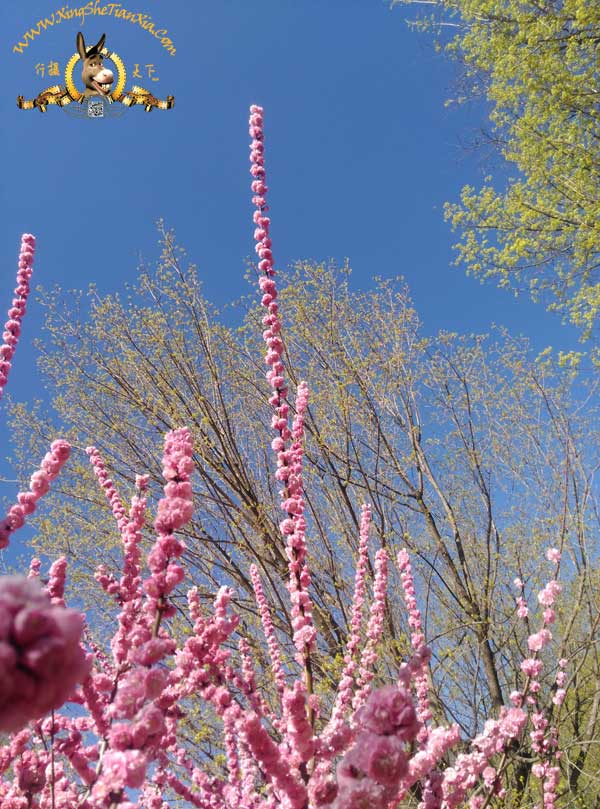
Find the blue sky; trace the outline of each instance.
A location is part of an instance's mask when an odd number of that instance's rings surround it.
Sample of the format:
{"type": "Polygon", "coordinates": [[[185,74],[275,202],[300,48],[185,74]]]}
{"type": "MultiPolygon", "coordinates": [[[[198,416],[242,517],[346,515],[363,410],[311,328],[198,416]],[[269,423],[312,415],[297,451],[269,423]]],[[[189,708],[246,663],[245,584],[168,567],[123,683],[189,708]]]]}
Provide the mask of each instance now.
{"type": "MultiPolygon", "coordinates": [[[[539,306],[469,278],[451,265],[453,236],[441,213],[444,201],[456,199],[463,183],[479,183],[487,170],[482,154],[461,147],[486,121],[482,107],[458,110],[443,105],[453,91],[454,67],[435,53],[430,40],[406,28],[407,10],[376,0],[196,0],[124,0],[120,7],[151,16],[157,27],[166,29],[177,50],[173,57],[141,26],[110,16],[63,20],[39,34],[20,55],[12,47],[41,17],[85,5],[81,0],[61,6],[58,0],[3,0],[1,12],[5,75],[2,97],[2,171],[1,307],[7,309],[12,288],[20,233],[30,230],[39,238],[34,281],[47,286],[84,287],[93,280],[101,290],[113,291],[135,277],[139,253],[150,259],[157,256],[155,221],[162,216],[201,271],[207,296],[219,305],[248,290],[243,275],[246,257],[253,255],[247,122],[249,104],[258,103],[265,107],[267,164],[275,258],[280,267],[302,258],[349,260],[355,286],[367,289],[373,276],[405,275],[427,334],[442,328],[464,332],[486,331],[493,321],[530,336],[535,349],[575,347],[577,336],[539,306]],[[143,85],[158,96],[175,95],[175,109],[165,111],[128,110],[122,117],[95,121],[75,119],[60,109],[22,111],[16,108],[17,94],[30,98],[62,78],[36,75],[36,65],[59,62],[61,75],[80,29],[90,44],[106,32],[108,47],[122,57],[130,74],[137,63],[145,77],[126,81],[143,85]],[[147,76],[147,64],[152,64],[157,82],[147,76]]],[[[42,310],[32,300],[9,388],[16,398],[29,398],[40,392],[30,340],[41,331],[42,310]]]]}

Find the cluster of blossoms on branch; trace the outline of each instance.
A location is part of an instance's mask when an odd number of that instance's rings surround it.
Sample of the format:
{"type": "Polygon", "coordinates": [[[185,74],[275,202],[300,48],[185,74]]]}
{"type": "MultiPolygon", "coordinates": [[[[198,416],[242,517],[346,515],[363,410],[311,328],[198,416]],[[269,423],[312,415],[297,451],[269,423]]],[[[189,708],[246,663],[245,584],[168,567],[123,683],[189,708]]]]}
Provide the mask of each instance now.
{"type": "MultiPolygon", "coordinates": [[[[52,599],[35,580],[16,576],[7,576],[0,579],[0,731],[9,732],[20,729],[27,721],[44,715],[53,708],[58,708],[66,701],[76,684],[86,676],[90,667],[86,656],[79,643],[83,627],[83,620],[79,613],[52,603],[52,599]]],[[[51,573],[50,593],[54,579],[51,573]]]]}
{"type": "Polygon", "coordinates": [[[8,319],[4,327],[3,342],[0,348],[0,399],[7,382],[12,360],[21,332],[21,323],[26,311],[26,304],[30,289],[30,281],[33,270],[33,263],[35,248],[35,237],[30,234],[22,234],[20,252],[18,261],[17,282],[11,307],[8,312],[8,319]]]}
{"type": "MultiPolygon", "coordinates": [[[[0,805],[14,809],[169,809],[169,796],[198,809],[393,809],[415,795],[421,809],[486,808],[494,796],[503,797],[509,744],[522,741],[529,727],[530,747],[537,757],[533,772],[542,784],[544,809],[555,809],[559,769],[556,727],[539,704],[541,651],[551,640],[552,606],[561,586],[556,583],[560,554],[548,552],[557,572],[538,597],[544,609],[543,628],[529,636],[530,656],[522,664],[525,685],[468,746],[457,725],[434,726],[429,691],[431,650],[426,644],[408,552],[402,550],[396,558],[409,619],[411,656],[400,666],[395,682],[375,687],[375,669],[385,624],[386,594],[390,560],[385,549],[376,550],[373,566],[372,597],[368,599],[370,506],[362,507],[349,635],[338,685],[328,696],[316,695],[313,658],[319,644],[312,614],[302,471],[304,422],[308,412],[308,385],[299,383],[292,408],[284,378],[284,352],[266,197],[263,109],[250,108],[250,146],[256,248],[263,306],[266,376],[271,389],[273,449],[284,517],[279,524],[287,558],[294,656],[286,660],[257,564],[250,571],[269,660],[273,689],[259,687],[265,674],[255,663],[249,640],[238,633],[239,617],[231,607],[235,594],[225,586],[217,592],[211,609],[202,608],[197,588],[186,594],[191,631],[179,642],[173,637],[174,591],[186,578],[180,561],[186,546],[176,534],[192,517],[193,436],[187,428],[173,430],[164,438],[163,497],[157,503],[153,531],[155,542],[144,560],[142,551],[146,522],[149,476],[138,476],[130,504],[124,503],[96,447],[86,451],[111,508],[124,552],[120,577],[100,566],[95,578],[114,603],[117,624],[108,652],[96,646],[81,616],[64,605],[66,559],[55,561],[45,587],[41,585],[39,560],[32,560],[29,578],[0,579],[0,730],[14,732],[0,749],[0,805]],[[208,770],[184,741],[186,711],[195,700],[206,706],[222,725],[224,762],[220,776],[208,770]]],[[[4,547],[68,456],[67,442],[54,443],[39,472],[11,508],[0,532],[4,547]]],[[[31,270],[32,237],[25,237],[19,271],[31,270]]],[[[553,705],[559,708],[564,699],[565,672],[562,660],[553,705]]],[[[528,609],[522,591],[517,604],[520,616],[528,609]]],[[[25,307],[10,310],[15,324],[25,307]]]]}

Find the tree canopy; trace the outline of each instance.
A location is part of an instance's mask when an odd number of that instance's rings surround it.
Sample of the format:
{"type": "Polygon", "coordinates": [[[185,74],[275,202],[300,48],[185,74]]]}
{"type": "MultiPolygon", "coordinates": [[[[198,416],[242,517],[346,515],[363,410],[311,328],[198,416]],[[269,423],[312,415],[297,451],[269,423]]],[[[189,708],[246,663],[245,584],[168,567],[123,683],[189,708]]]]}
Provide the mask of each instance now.
{"type": "Polygon", "coordinates": [[[580,328],[583,337],[591,336],[600,311],[600,136],[600,4],[586,0],[482,0],[396,0],[427,10],[419,24],[437,31],[443,41],[448,31],[455,33],[445,45],[446,52],[458,60],[462,67],[461,99],[485,96],[489,103],[490,137],[508,165],[496,181],[489,175],[481,187],[464,186],[459,203],[448,203],[445,213],[459,234],[458,259],[471,274],[514,290],[528,289],[534,299],[540,298],[580,328]]]}
{"type": "MultiPolygon", "coordinates": [[[[594,535],[597,530],[594,481],[598,446],[594,387],[583,388],[570,371],[556,368],[550,358],[534,359],[526,341],[499,330],[489,336],[424,335],[404,284],[387,280],[368,293],[351,290],[349,270],[302,262],[289,274],[280,298],[284,319],[283,340],[291,381],[308,380],[311,398],[306,418],[305,479],[315,618],[324,640],[315,660],[315,676],[324,695],[339,673],[357,543],[361,502],[371,502],[376,542],[394,552],[406,545],[416,557],[427,635],[434,650],[435,709],[441,719],[458,720],[467,734],[476,730],[486,713],[507,703],[524,650],[526,632],[517,616],[512,578],[519,577],[534,591],[544,574],[543,547],[560,546],[569,560],[569,592],[558,616],[565,639],[564,655],[582,662],[574,671],[581,702],[569,707],[573,717],[565,745],[577,763],[578,795],[593,789],[594,746],[590,744],[600,721],[594,696],[600,686],[600,664],[594,651],[598,633],[594,535]],[[583,605],[575,620],[572,603],[583,605]]],[[[185,563],[206,602],[223,582],[235,586],[238,606],[250,630],[256,619],[249,578],[250,563],[258,564],[277,612],[277,625],[290,655],[290,619],[282,589],[285,560],[278,533],[279,512],[270,452],[262,443],[271,419],[260,360],[260,311],[248,300],[243,322],[229,326],[204,298],[195,268],[186,264],[170,233],[163,233],[163,254],[157,268],[145,267],[127,296],[101,296],[91,288],[89,313],[81,294],[47,293],[48,329],[40,364],[53,390],[53,404],[73,445],[83,450],[92,440],[106,459],[112,479],[125,494],[141,468],[150,471],[155,492],[159,484],[161,435],[185,422],[193,433],[195,517],[185,529],[185,563]]],[[[61,502],[51,523],[40,519],[35,547],[44,554],[66,553],[81,582],[89,580],[100,562],[115,570],[118,543],[107,507],[96,487],[85,453],[79,453],[49,496],[61,502]]],[[[14,433],[24,458],[35,456],[57,428],[48,411],[14,407],[14,433]]],[[[397,668],[407,649],[404,610],[395,608],[400,589],[392,587],[380,673],[397,668]]],[[[214,757],[210,734],[197,725],[193,739],[214,757]]]]}

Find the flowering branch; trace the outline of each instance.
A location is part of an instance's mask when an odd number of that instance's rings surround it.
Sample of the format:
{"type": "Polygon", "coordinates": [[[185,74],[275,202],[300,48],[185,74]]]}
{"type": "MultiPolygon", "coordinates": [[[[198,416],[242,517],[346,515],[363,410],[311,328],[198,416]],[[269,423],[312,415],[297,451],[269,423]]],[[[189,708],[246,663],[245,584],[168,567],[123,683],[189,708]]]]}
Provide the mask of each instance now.
{"type": "Polygon", "coordinates": [[[41,463],[40,469],[31,475],[29,491],[17,493],[17,503],[11,506],[4,520],[0,522],[0,548],[6,548],[10,541],[10,535],[24,525],[26,516],[32,514],[35,510],[37,502],[41,497],[49,491],[51,481],[57,477],[62,467],[70,455],[70,444],[63,440],[55,440],[51,445],[50,450],[44,457],[41,463]]]}
{"type": "Polygon", "coordinates": [[[11,307],[8,311],[8,319],[4,326],[3,342],[0,348],[0,399],[7,382],[12,360],[21,332],[22,319],[26,311],[26,304],[30,289],[29,283],[32,275],[35,250],[35,237],[30,234],[22,234],[17,275],[17,284],[11,307]]]}
{"type": "MultiPolygon", "coordinates": [[[[309,593],[310,574],[306,559],[304,504],[302,474],[304,414],[308,403],[308,388],[302,381],[298,387],[296,401],[296,414],[291,431],[288,425],[289,405],[286,400],[287,395],[282,357],[281,321],[279,315],[270,230],[270,218],[265,215],[268,210],[266,195],[268,188],[265,182],[263,116],[263,108],[253,105],[250,110],[251,164],[253,204],[257,207],[253,217],[256,226],[254,237],[256,241],[255,249],[259,257],[258,269],[261,274],[258,285],[263,293],[261,303],[268,310],[262,321],[265,328],[263,335],[267,348],[265,362],[269,367],[266,377],[273,391],[269,401],[274,409],[271,425],[279,434],[272,442],[272,448],[277,456],[276,479],[284,483],[281,491],[282,507],[288,516],[280,524],[280,530],[286,540],[289,572],[288,587],[292,603],[293,640],[297,650],[297,659],[304,669],[307,695],[312,696],[314,690],[311,653],[314,647],[316,634],[313,622],[311,601],[309,593]]],[[[314,723],[314,710],[309,706],[309,722],[314,723]]]]}

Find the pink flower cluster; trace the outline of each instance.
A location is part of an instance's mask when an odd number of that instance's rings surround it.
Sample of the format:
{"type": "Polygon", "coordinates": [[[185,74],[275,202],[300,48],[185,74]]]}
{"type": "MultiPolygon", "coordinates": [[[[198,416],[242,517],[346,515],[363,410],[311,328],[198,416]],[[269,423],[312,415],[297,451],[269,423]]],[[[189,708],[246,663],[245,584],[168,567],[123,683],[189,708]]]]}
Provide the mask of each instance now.
{"type": "Polygon", "coordinates": [[[11,367],[11,363],[21,332],[22,319],[26,311],[26,304],[30,289],[30,281],[32,274],[35,249],[35,237],[30,234],[22,234],[17,275],[17,282],[11,307],[8,312],[8,320],[4,325],[3,342],[0,348],[0,399],[7,383],[8,375],[11,367]]]}
{"type": "Polygon", "coordinates": [[[80,644],[83,627],[83,617],[76,612],[53,604],[48,594],[44,592],[37,580],[20,577],[1,577],[0,582],[0,731],[9,732],[20,728],[29,720],[41,716],[51,709],[58,708],[68,699],[76,684],[86,676],[90,665],[80,644]]]}
{"type": "Polygon", "coordinates": [[[363,705],[370,692],[370,685],[374,677],[375,665],[379,657],[379,646],[383,631],[385,617],[388,573],[388,557],[385,549],[381,548],[375,553],[375,573],[373,585],[373,594],[367,626],[366,639],[360,658],[359,672],[357,680],[355,693],[352,702],[352,707],[356,711],[363,705]]]}
{"type": "Polygon", "coordinates": [[[489,720],[485,723],[484,732],[471,741],[472,752],[459,755],[453,765],[443,772],[443,795],[447,809],[451,809],[460,805],[471,788],[475,787],[482,775],[485,787],[501,796],[496,769],[489,764],[492,757],[502,752],[511,740],[519,737],[527,723],[527,715],[522,709],[514,707],[509,708],[503,707],[497,720],[489,720]]]}
{"type": "Polygon", "coordinates": [[[70,455],[70,444],[63,440],[55,440],[51,445],[50,450],[43,459],[39,470],[33,473],[30,480],[30,487],[29,491],[17,493],[17,503],[10,508],[4,520],[0,522],[0,548],[6,548],[10,541],[10,535],[24,525],[26,516],[32,514],[35,510],[37,502],[41,497],[49,491],[51,481],[57,477],[62,467],[70,455]]]}
{"type": "MultiPolygon", "coordinates": [[[[528,678],[527,691],[527,701],[531,708],[531,722],[532,728],[529,734],[531,741],[531,749],[541,758],[532,768],[534,775],[542,782],[543,796],[543,805],[545,809],[555,809],[560,772],[560,768],[555,764],[561,759],[561,753],[558,749],[558,731],[557,724],[550,721],[550,710],[545,710],[538,702],[541,685],[538,678],[543,667],[542,661],[535,656],[523,662],[522,669],[528,678]]],[[[543,615],[544,627],[536,633],[530,635],[528,639],[528,647],[534,654],[540,652],[552,639],[552,635],[546,626],[555,622],[555,613],[553,607],[556,598],[563,590],[557,579],[562,553],[556,548],[549,548],[546,554],[548,560],[554,567],[554,576],[537,595],[538,601],[544,608],[543,615]]],[[[559,711],[566,694],[563,687],[566,680],[565,668],[568,662],[561,658],[558,663],[558,671],[556,677],[556,690],[551,702],[559,711]]]]}
{"type": "Polygon", "coordinates": [[[393,686],[386,686],[371,693],[366,703],[356,715],[357,729],[356,741],[340,761],[337,768],[337,779],[338,791],[335,799],[331,804],[332,809],[344,809],[364,806],[373,809],[384,809],[396,796],[402,779],[408,772],[409,751],[408,746],[415,738],[419,729],[419,724],[410,692],[393,686]]]}
{"type": "Polygon", "coordinates": [[[252,565],[250,569],[250,573],[254,591],[256,603],[259,611],[264,635],[271,662],[273,677],[275,683],[280,697],[283,697],[285,686],[285,675],[283,667],[281,653],[277,639],[274,625],[271,617],[269,604],[264,591],[256,565],[252,565]]]}
{"type": "Polygon", "coordinates": [[[431,718],[431,714],[428,695],[429,686],[428,681],[428,664],[431,656],[431,652],[425,643],[420,611],[417,604],[415,587],[409,555],[405,548],[398,553],[398,564],[405,602],[408,614],[408,623],[411,630],[411,644],[415,655],[415,659],[421,661],[421,667],[410,674],[410,678],[414,682],[417,694],[418,705],[417,713],[423,727],[419,739],[422,744],[427,740],[427,723],[431,718]]]}
{"type": "MultiPolygon", "coordinates": [[[[402,549],[399,553],[397,559],[404,596],[405,605],[408,613],[408,622],[411,633],[410,639],[413,650],[413,656],[409,664],[402,664],[399,681],[407,687],[413,682],[417,698],[417,715],[421,723],[417,741],[422,750],[426,748],[429,735],[428,723],[432,717],[429,700],[429,663],[431,656],[431,651],[425,642],[421,617],[416,598],[416,593],[410,558],[406,549],[402,549]]],[[[442,793],[442,774],[433,768],[428,774],[422,785],[422,798],[417,809],[435,809],[439,804],[442,793]]]]}
{"type": "Polygon", "coordinates": [[[90,458],[93,468],[104,491],[120,530],[124,549],[123,572],[119,581],[102,565],[98,567],[95,577],[105,591],[116,598],[122,609],[118,619],[119,627],[111,642],[111,646],[115,661],[119,665],[123,665],[127,659],[131,642],[131,634],[137,621],[142,602],[142,565],[141,544],[147,503],[146,492],[148,476],[136,476],[136,485],[138,492],[132,499],[128,516],[113,483],[108,477],[104,464],[95,448],[91,447],[86,450],[90,458]]]}
{"type": "MultiPolygon", "coordinates": [[[[184,544],[173,534],[191,518],[193,509],[190,476],[193,470],[193,448],[189,429],[183,428],[166,434],[163,457],[164,497],[158,503],[155,521],[157,537],[147,559],[151,575],[143,582],[140,547],[146,507],[147,476],[138,476],[136,482],[138,490],[127,513],[97,451],[92,447],[87,450],[121,532],[124,550],[123,576],[118,581],[100,568],[97,578],[108,593],[114,596],[121,607],[117,631],[112,641],[113,661],[104,660],[84,685],[84,700],[92,718],[95,732],[106,741],[101,752],[79,753],[71,762],[84,782],[93,806],[100,806],[116,795],[123,797],[126,788],[139,789],[144,785],[149,763],[162,757],[162,745],[171,738],[179,715],[176,695],[166,692],[171,680],[163,659],[175,652],[176,644],[160,623],[175,612],[168,597],[184,577],[183,567],[176,561],[184,552],[184,544]]],[[[119,806],[127,806],[127,801],[120,800],[119,806]]]]}
{"type": "Polygon", "coordinates": [[[357,655],[360,647],[361,637],[362,615],[365,604],[366,584],[366,576],[369,557],[369,531],[371,520],[371,507],[366,504],[362,506],[359,536],[358,558],[355,571],[355,580],[350,627],[350,633],[344,657],[344,667],[339,681],[336,698],[332,712],[332,727],[336,724],[343,716],[351,702],[354,691],[355,676],[358,670],[358,664],[357,655]]]}
{"type": "Polygon", "coordinates": [[[145,592],[150,596],[149,609],[153,614],[155,599],[156,608],[165,612],[166,606],[162,602],[184,578],[184,571],[180,564],[172,560],[180,558],[185,549],[184,543],[175,537],[174,532],[178,530],[191,519],[193,511],[193,498],[190,478],[194,467],[192,438],[188,428],[181,428],[166,434],[163,461],[163,476],[167,482],[164,488],[165,497],[159,501],[154,525],[158,535],[157,541],[148,558],[148,564],[152,575],[144,584],[145,592]]]}
{"type": "Polygon", "coordinates": [[[89,458],[97,479],[104,492],[110,504],[119,529],[123,530],[128,521],[125,507],[124,506],[113,482],[106,470],[105,465],[97,449],[94,446],[86,448],[86,452],[89,458]]]}

